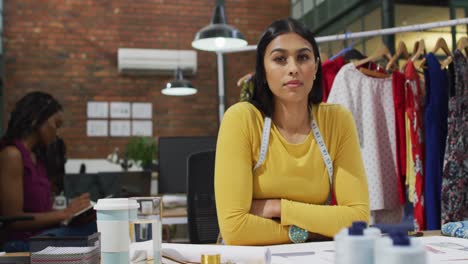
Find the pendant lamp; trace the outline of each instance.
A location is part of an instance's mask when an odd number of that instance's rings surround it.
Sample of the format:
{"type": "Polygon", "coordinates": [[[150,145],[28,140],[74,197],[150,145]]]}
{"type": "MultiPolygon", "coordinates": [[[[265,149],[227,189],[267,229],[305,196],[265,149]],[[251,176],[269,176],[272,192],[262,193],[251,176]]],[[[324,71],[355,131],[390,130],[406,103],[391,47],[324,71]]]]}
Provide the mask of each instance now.
{"type": "Polygon", "coordinates": [[[192,47],[199,50],[210,51],[216,51],[228,49],[233,49],[243,47],[247,45],[247,42],[244,37],[242,33],[237,29],[227,24],[223,5],[217,5],[214,10],[211,23],[197,32],[194,39],[192,43],[192,47]]]}
{"type": "Polygon", "coordinates": [[[192,95],[197,93],[197,89],[193,87],[190,81],[183,79],[182,69],[178,68],[177,69],[175,73],[175,79],[167,83],[165,88],[163,89],[162,90],[162,94],[166,95],[175,96],[181,96],[192,95]]]}

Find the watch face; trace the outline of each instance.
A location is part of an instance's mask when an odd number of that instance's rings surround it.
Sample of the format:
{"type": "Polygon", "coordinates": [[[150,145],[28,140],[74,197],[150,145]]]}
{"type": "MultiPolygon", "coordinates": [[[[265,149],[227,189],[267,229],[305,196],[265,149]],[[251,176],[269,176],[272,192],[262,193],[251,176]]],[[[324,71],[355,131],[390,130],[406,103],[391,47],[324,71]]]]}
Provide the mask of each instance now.
{"type": "Polygon", "coordinates": [[[290,240],[294,243],[302,243],[306,241],[308,237],[308,231],[304,229],[298,227],[294,225],[291,225],[289,228],[289,236],[290,240]]]}

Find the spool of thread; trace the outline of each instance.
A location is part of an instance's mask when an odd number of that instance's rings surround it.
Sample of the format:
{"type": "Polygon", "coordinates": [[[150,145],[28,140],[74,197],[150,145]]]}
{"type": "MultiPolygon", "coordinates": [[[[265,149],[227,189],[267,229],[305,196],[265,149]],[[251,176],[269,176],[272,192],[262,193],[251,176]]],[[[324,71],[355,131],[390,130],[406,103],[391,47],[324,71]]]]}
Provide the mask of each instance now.
{"type": "Polygon", "coordinates": [[[221,256],[220,254],[216,254],[210,253],[208,254],[202,254],[201,259],[201,264],[220,264],[221,262],[221,256]]]}
{"type": "Polygon", "coordinates": [[[351,227],[343,229],[334,237],[335,245],[335,264],[346,264],[351,263],[370,264],[374,264],[374,246],[375,242],[381,235],[380,229],[374,228],[367,228],[367,224],[364,222],[353,222],[351,227]]]}
{"type": "Polygon", "coordinates": [[[381,238],[376,241],[375,250],[375,258],[374,256],[375,263],[384,264],[426,264],[427,258],[426,252],[422,243],[416,238],[409,238],[405,232],[399,231],[394,232],[390,232],[390,236],[381,238]]]}

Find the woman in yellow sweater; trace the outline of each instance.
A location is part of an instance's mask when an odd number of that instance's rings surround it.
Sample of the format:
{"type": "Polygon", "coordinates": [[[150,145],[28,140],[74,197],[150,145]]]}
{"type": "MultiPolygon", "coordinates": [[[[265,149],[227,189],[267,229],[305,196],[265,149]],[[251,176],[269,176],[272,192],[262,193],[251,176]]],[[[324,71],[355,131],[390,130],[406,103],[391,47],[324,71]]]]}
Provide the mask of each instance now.
{"type": "Polygon", "coordinates": [[[369,221],[369,201],[366,177],[361,156],[357,132],[351,113],[341,106],[321,103],[322,91],[321,66],[318,47],[310,31],[293,18],[274,21],[260,38],[257,48],[256,73],[254,77],[255,90],[251,101],[238,103],[228,109],[221,124],[217,142],[215,176],[215,194],[219,226],[225,243],[236,245],[263,245],[296,242],[302,242],[317,235],[331,237],[344,227],[350,226],[353,221],[369,221]],[[333,195],[337,204],[330,202],[333,195]]]}

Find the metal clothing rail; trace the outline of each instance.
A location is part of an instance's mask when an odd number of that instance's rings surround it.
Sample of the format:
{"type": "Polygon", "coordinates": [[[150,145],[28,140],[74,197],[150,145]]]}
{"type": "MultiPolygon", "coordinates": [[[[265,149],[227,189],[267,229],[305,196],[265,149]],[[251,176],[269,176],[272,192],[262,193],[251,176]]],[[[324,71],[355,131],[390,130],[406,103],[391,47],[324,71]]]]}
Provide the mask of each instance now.
{"type": "MultiPolygon", "coordinates": [[[[352,33],[333,35],[320,37],[316,37],[317,43],[321,43],[326,42],[360,38],[393,34],[397,33],[408,32],[421,31],[433,28],[453,26],[463,24],[468,24],[468,18],[450,20],[421,24],[375,30],[352,33]]],[[[256,45],[249,45],[242,48],[217,51],[218,90],[219,104],[218,103],[219,119],[220,123],[225,111],[225,105],[224,70],[224,65],[223,54],[228,53],[251,51],[256,50],[256,45]]]]}
{"type": "MultiPolygon", "coordinates": [[[[328,36],[316,37],[317,44],[318,43],[351,39],[394,34],[397,33],[419,31],[421,31],[433,28],[446,27],[458,25],[463,24],[468,24],[468,18],[457,19],[444,21],[435,22],[398,27],[374,30],[352,33],[332,35],[328,36]]],[[[222,50],[218,52],[225,53],[230,53],[248,51],[256,50],[256,45],[248,45],[248,46],[236,49],[222,50]]]]}

